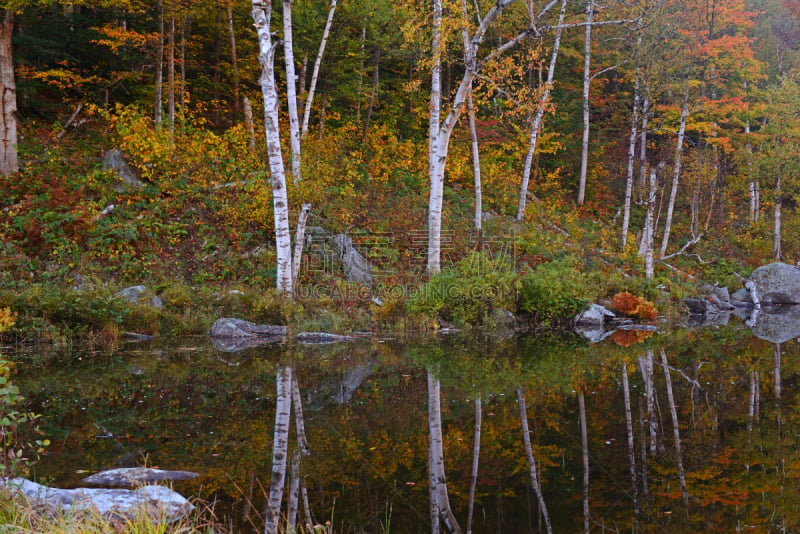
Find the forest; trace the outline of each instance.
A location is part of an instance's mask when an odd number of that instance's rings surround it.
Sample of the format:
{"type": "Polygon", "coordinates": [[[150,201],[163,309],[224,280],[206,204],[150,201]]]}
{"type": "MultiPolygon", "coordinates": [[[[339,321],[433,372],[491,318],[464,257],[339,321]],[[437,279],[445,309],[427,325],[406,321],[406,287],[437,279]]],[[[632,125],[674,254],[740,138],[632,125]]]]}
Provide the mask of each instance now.
{"type": "Polygon", "coordinates": [[[66,324],[115,338],[120,328],[207,328],[209,319],[187,309],[233,308],[253,318],[285,324],[309,315],[332,315],[322,326],[342,330],[404,325],[409,315],[426,318],[421,323],[488,324],[496,308],[528,313],[536,325],[555,326],[587,302],[627,291],[670,308],[702,281],[731,286],[757,266],[779,259],[793,264],[798,255],[796,203],[800,88],[797,80],[800,6],[791,0],[620,1],[534,0],[453,1],[305,0],[274,2],[147,0],[65,2],[5,0],[0,35],[1,122],[0,283],[7,320],[23,330],[66,324]],[[372,265],[369,284],[355,282],[315,246],[318,237],[336,234],[372,265]],[[123,310],[107,298],[130,284],[145,284],[174,314],[123,310]],[[461,282],[491,289],[453,296],[424,288],[461,282]],[[112,155],[134,176],[126,183],[112,155]]]}

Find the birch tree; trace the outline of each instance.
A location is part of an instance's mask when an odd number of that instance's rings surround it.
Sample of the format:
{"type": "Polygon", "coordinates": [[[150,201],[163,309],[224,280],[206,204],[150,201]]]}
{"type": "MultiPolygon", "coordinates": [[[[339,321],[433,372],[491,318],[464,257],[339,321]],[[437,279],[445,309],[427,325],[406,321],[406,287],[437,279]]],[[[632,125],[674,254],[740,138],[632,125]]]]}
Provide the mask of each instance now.
{"type": "Polygon", "coordinates": [[[584,205],[587,174],[589,140],[590,130],[590,105],[589,101],[590,85],[592,77],[590,72],[591,66],[591,48],[592,26],[595,5],[594,0],[587,0],[586,11],[586,20],[584,50],[583,93],[583,128],[581,162],[577,203],[578,207],[584,205]]]}
{"type": "Polygon", "coordinates": [[[276,382],[276,410],[272,458],[272,471],[267,504],[267,511],[265,525],[265,534],[278,534],[280,525],[280,513],[283,496],[286,475],[289,435],[289,429],[291,421],[292,387],[292,369],[285,366],[278,370],[276,382]]]}
{"type": "Polygon", "coordinates": [[[687,120],[689,113],[689,86],[687,82],[684,92],[684,99],[681,112],[673,170],[673,180],[668,204],[664,230],[659,256],[663,257],[667,250],[675,204],[681,171],[681,165],[684,140],[687,120]]]}
{"type": "MultiPolygon", "coordinates": [[[[479,61],[476,54],[491,25],[507,7],[513,4],[516,0],[497,0],[465,41],[471,43],[464,51],[465,70],[453,99],[451,108],[442,121],[442,67],[441,58],[444,47],[442,39],[442,0],[433,0],[431,92],[430,99],[428,164],[430,181],[428,218],[428,255],[427,270],[430,275],[440,272],[442,210],[445,168],[451,135],[464,109],[468,97],[471,92],[473,80],[485,63],[491,60],[517,45],[525,39],[538,33],[534,18],[529,25],[513,38],[495,47],[479,61]]],[[[551,0],[541,13],[546,13],[558,0],[551,0]]]]}
{"type": "Polygon", "coordinates": [[[9,7],[1,11],[3,20],[0,20],[0,174],[7,176],[18,172],[17,142],[18,144],[16,116],[17,107],[16,88],[13,63],[12,48],[12,38],[14,26],[14,13],[9,7]]]}
{"type": "Polygon", "coordinates": [[[318,78],[323,55],[327,44],[337,4],[337,0],[331,0],[331,6],[330,6],[319,48],[315,61],[312,73],[308,94],[306,98],[305,103],[302,125],[302,134],[304,137],[307,133],[314,95],[318,78]]]}
{"type": "Polygon", "coordinates": [[[300,167],[301,161],[300,130],[297,105],[296,75],[295,70],[293,50],[292,11],[293,0],[283,0],[283,43],[286,74],[286,82],[287,88],[286,92],[289,122],[291,155],[291,173],[295,184],[301,179],[301,171],[300,167]]]}
{"type": "Polygon", "coordinates": [[[440,399],[440,383],[429,370],[427,374],[428,388],[428,412],[429,434],[429,461],[431,492],[432,498],[435,502],[437,515],[431,519],[437,521],[442,520],[449,532],[462,533],[461,529],[451,509],[445,472],[440,399]]]}
{"type": "Polygon", "coordinates": [[[289,294],[293,292],[291,237],[289,225],[289,208],[284,165],[280,142],[279,123],[279,101],[277,91],[274,66],[275,51],[278,44],[273,42],[270,30],[270,20],[272,9],[272,0],[252,0],[252,16],[259,40],[259,61],[262,67],[262,73],[259,81],[263,95],[265,122],[265,130],[269,162],[271,174],[277,256],[277,289],[289,294]]]}

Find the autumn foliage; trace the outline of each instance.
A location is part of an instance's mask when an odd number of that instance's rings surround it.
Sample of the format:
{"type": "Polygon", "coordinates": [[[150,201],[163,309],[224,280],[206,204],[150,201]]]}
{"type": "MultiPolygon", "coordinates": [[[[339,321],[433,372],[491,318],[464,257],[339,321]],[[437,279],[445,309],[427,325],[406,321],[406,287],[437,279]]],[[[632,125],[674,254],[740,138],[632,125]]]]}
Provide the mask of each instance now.
{"type": "Polygon", "coordinates": [[[614,295],[611,302],[611,307],[620,314],[648,321],[657,318],[658,312],[653,303],[641,297],[636,296],[628,292],[621,292],[614,295]]]}

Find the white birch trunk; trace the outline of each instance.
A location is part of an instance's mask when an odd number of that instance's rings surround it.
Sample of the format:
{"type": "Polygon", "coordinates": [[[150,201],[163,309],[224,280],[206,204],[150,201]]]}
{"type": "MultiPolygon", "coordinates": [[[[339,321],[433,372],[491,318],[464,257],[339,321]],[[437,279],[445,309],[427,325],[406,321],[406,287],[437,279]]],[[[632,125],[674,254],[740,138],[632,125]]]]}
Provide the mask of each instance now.
{"type": "Polygon", "coordinates": [[[14,73],[12,47],[12,37],[14,26],[14,15],[11,9],[6,9],[3,18],[0,22],[0,174],[7,176],[15,173],[19,170],[17,147],[18,141],[16,115],[17,109],[16,87],[14,73]]]}
{"type": "Polygon", "coordinates": [[[646,195],[647,165],[647,143],[648,123],[650,110],[649,93],[649,87],[646,81],[644,85],[642,92],[641,119],[639,162],[640,160],[639,180],[639,188],[640,200],[645,193],[646,195]]]}
{"type": "MultiPolygon", "coordinates": [[[[642,238],[644,247],[645,265],[645,273],[647,279],[653,278],[654,272],[654,229],[655,225],[654,216],[657,192],[657,169],[651,169],[650,173],[646,220],[642,238]]],[[[641,254],[641,246],[640,248],[640,256],[641,254]]]]}
{"type": "Polygon", "coordinates": [[[773,247],[773,255],[776,260],[780,260],[782,255],[781,246],[781,235],[782,213],[781,183],[780,168],[777,173],[776,182],[775,195],[776,197],[774,209],[774,224],[773,247]]]}
{"type": "Polygon", "coordinates": [[[299,499],[300,465],[300,455],[299,451],[295,451],[292,457],[290,473],[289,496],[287,506],[287,523],[289,532],[295,532],[299,499]]]}
{"type": "MultiPolygon", "coordinates": [[[[469,62],[457,89],[450,111],[440,125],[442,92],[441,85],[441,48],[442,0],[434,0],[432,40],[433,65],[432,70],[429,127],[429,170],[430,182],[428,224],[428,254],[427,271],[429,275],[437,274],[441,269],[441,223],[444,175],[451,134],[464,109],[467,98],[471,91],[472,83],[479,67],[470,50],[477,50],[491,24],[507,6],[516,0],[497,0],[488,13],[484,16],[475,32],[469,40],[471,44],[465,55],[469,62]]],[[[498,53],[502,50],[498,48],[494,51],[498,53]]]]}
{"type": "Polygon", "coordinates": [[[645,423],[646,421],[641,394],[637,398],[637,402],[639,417],[639,426],[641,438],[640,443],[641,473],[643,502],[647,502],[649,499],[648,465],[647,462],[647,441],[645,438],[646,433],[645,428],[645,423]]]}
{"type": "Polygon", "coordinates": [[[562,0],[558,23],[556,28],[555,39],[546,82],[535,113],[531,128],[531,134],[529,143],[529,147],[524,163],[523,176],[516,219],[520,221],[524,220],[532,163],[537,143],[546,106],[551,92],[555,69],[559,51],[562,31],[562,25],[566,14],[567,0],[562,0]]]}
{"type": "Polygon", "coordinates": [[[655,407],[656,405],[654,377],[654,371],[653,354],[652,349],[647,348],[645,358],[639,358],[639,367],[645,388],[647,417],[648,417],[649,448],[650,454],[654,456],[657,452],[658,430],[658,420],[655,407]]]}
{"type": "Polygon", "coordinates": [[[632,499],[633,503],[635,523],[634,532],[639,532],[639,519],[641,515],[638,494],[638,485],[636,469],[635,448],[630,395],[630,391],[627,368],[627,362],[622,362],[622,381],[626,421],[626,428],[629,470],[631,478],[632,499]]]}
{"type": "Polygon", "coordinates": [[[176,42],[175,35],[176,31],[175,24],[175,9],[174,2],[171,2],[170,7],[171,14],[170,19],[170,27],[168,35],[168,95],[167,99],[168,103],[167,107],[168,125],[170,136],[174,143],[175,109],[175,105],[176,101],[175,96],[176,89],[175,78],[175,48],[176,42]]]}
{"type": "Polygon", "coordinates": [[[315,61],[312,74],[308,95],[306,99],[305,104],[302,126],[302,135],[304,136],[308,133],[309,122],[314,95],[322,60],[328,39],[337,3],[337,0],[332,0],[322,37],[320,45],[315,61]]]}
{"type": "Polygon", "coordinates": [[[159,40],[157,46],[156,68],[155,81],[154,123],[158,128],[162,124],[163,102],[163,82],[164,40],[164,17],[163,0],[158,0],[157,6],[159,21],[159,40]]]}
{"type": "Polygon", "coordinates": [[[271,1],[252,0],[252,15],[259,39],[259,60],[262,66],[262,73],[260,81],[264,102],[265,126],[266,139],[271,172],[277,256],[277,289],[291,295],[293,289],[292,280],[291,236],[290,232],[288,199],[285,173],[279,135],[279,102],[277,93],[274,66],[275,45],[273,44],[270,32],[271,1]]]}
{"type": "Polygon", "coordinates": [[[300,393],[299,386],[296,375],[293,375],[291,383],[291,390],[292,400],[294,408],[296,432],[300,451],[303,455],[309,455],[311,452],[306,436],[304,422],[304,416],[302,406],[302,401],[300,393]]]}
{"type": "Polygon", "coordinates": [[[237,49],[232,6],[232,0],[228,0],[226,4],[227,20],[231,52],[231,56],[233,80],[233,91],[234,95],[233,110],[235,116],[239,108],[239,79],[238,66],[237,49]]]}
{"type": "MultiPolygon", "coordinates": [[[[638,117],[641,100],[641,76],[640,69],[637,65],[635,77],[633,108],[631,114],[631,126],[628,144],[628,156],[626,180],[626,186],[623,209],[623,217],[621,234],[620,249],[624,252],[626,247],[630,220],[631,207],[634,177],[635,148],[637,135],[638,117]]],[[[641,43],[641,32],[637,40],[637,52],[641,43]]]]}
{"type": "Polygon", "coordinates": [[[445,473],[442,429],[440,395],[440,383],[429,370],[427,374],[428,388],[428,414],[431,458],[430,462],[432,474],[431,481],[434,485],[433,492],[437,505],[438,516],[444,523],[449,532],[460,533],[461,529],[451,509],[445,473]]]}
{"type": "Polygon", "coordinates": [[[590,127],[590,105],[589,101],[591,76],[590,70],[591,64],[591,34],[594,11],[594,0],[587,0],[584,53],[583,88],[583,129],[581,163],[577,203],[578,206],[583,206],[585,199],[585,193],[587,177],[588,158],[590,127]]]}
{"type": "Polygon", "coordinates": [[[308,218],[310,213],[311,205],[306,203],[301,205],[301,211],[298,217],[298,221],[296,230],[295,239],[294,252],[292,264],[292,277],[293,285],[296,286],[297,281],[299,274],[305,242],[305,232],[308,218]]]}
{"type": "Polygon", "coordinates": [[[291,163],[291,172],[294,183],[300,182],[301,176],[301,166],[300,127],[298,115],[297,102],[296,77],[293,50],[292,11],[293,0],[283,0],[283,28],[284,36],[283,40],[286,71],[287,95],[288,112],[290,131],[291,163]]]}
{"type": "Polygon", "coordinates": [[[523,442],[529,467],[531,482],[539,504],[541,514],[544,520],[547,533],[552,534],[552,528],[547,507],[542,494],[536,466],[535,459],[533,455],[527,416],[526,404],[524,394],[521,387],[517,387],[517,394],[523,438],[523,442]]]}
{"type": "Polygon", "coordinates": [[[272,472],[268,497],[268,504],[265,525],[265,534],[278,534],[280,526],[280,513],[285,483],[287,460],[292,398],[291,393],[292,371],[290,367],[281,367],[277,374],[276,383],[276,411],[272,458],[272,472]]]}
{"type": "Polygon", "coordinates": [[[681,162],[686,124],[689,112],[689,89],[687,84],[685,92],[680,121],[675,157],[672,186],[668,204],[664,231],[659,256],[662,257],[666,254],[670,234],[675,202],[677,195],[681,170],[681,162]]]}
{"type": "Polygon", "coordinates": [[[483,216],[482,209],[482,184],[479,146],[476,128],[475,113],[471,91],[467,101],[473,161],[474,187],[475,199],[474,226],[477,232],[482,232],[482,220],[483,216]]]}
{"type": "Polygon", "coordinates": [[[682,498],[685,507],[688,514],[689,496],[683,463],[679,425],[678,417],[673,392],[669,367],[665,351],[661,349],[661,360],[664,370],[668,404],[669,404],[671,416],[673,424],[674,444],[676,453],[677,465],[682,498]]]}

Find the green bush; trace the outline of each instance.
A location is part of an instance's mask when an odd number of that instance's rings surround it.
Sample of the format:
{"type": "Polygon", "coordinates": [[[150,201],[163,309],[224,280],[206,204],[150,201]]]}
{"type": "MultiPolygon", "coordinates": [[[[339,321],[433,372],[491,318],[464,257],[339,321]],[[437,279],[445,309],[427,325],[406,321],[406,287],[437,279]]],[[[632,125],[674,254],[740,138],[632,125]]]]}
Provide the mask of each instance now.
{"type": "Polygon", "coordinates": [[[499,309],[515,310],[519,291],[519,277],[510,264],[502,259],[495,259],[482,252],[475,252],[461,260],[453,268],[444,270],[431,278],[428,282],[413,292],[409,300],[408,309],[413,314],[453,321],[457,325],[491,326],[492,311],[499,309]]]}
{"type": "Polygon", "coordinates": [[[586,306],[595,296],[595,289],[581,270],[581,266],[576,258],[568,256],[539,266],[532,270],[528,269],[523,275],[521,283],[520,300],[520,309],[533,315],[544,325],[553,326],[570,320],[586,306]]]}

